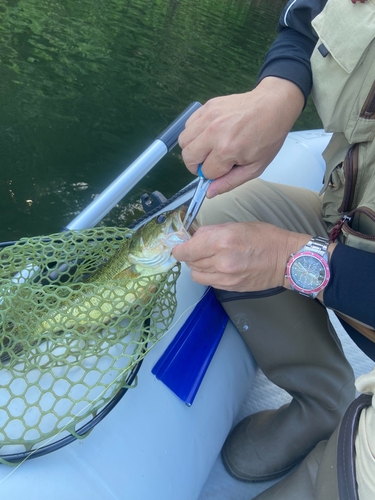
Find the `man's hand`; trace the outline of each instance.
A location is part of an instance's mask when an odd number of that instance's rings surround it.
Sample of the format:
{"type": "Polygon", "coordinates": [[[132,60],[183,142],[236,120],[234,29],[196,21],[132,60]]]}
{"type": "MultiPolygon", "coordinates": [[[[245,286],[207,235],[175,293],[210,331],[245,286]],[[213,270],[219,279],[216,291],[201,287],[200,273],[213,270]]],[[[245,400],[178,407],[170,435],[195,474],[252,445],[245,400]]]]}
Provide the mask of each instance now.
{"type": "Polygon", "coordinates": [[[229,223],[211,226],[201,226],[189,241],[177,246],[173,250],[173,255],[177,260],[186,262],[191,270],[192,279],[199,283],[231,291],[257,291],[282,286],[289,287],[285,275],[286,264],[291,254],[296,252],[311,239],[310,235],[291,232],[266,223],[256,222],[246,223],[229,223]]]}
{"type": "Polygon", "coordinates": [[[208,198],[231,190],[247,181],[260,175],[277,154],[291,128],[304,107],[304,98],[300,89],[290,81],[273,77],[267,77],[251,92],[215,98],[209,101],[195,112],[188,120],[184,131],[180,134],[179,143],[182,149],[182,157],[188,169],[196,174],[199,163],[203,163],[203,173],[207,178],[216,179],[210,186],[207,193],[208,198]]]}

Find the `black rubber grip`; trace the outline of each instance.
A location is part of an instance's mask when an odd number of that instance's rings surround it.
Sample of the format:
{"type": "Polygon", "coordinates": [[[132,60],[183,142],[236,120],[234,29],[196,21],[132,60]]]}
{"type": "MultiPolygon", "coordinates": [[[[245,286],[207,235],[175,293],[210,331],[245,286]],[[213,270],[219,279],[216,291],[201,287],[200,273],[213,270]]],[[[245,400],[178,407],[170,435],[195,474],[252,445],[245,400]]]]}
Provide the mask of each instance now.
{"type": "Polygon", "coordinates": [[[201,107],[201,103],[197,102],[193,102],[163,131],[155,138],[164,142],[169,151],[175,147],[178,141],[178,137],[185,127],[185,124],[187,120],[195,111],[201,107]]]}

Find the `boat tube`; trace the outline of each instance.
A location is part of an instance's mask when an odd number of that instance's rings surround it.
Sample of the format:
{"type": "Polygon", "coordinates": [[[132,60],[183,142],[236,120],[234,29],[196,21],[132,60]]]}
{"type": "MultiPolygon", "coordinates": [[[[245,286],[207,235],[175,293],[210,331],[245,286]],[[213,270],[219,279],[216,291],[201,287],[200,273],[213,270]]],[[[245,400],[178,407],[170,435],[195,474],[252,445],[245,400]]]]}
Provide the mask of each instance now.
{"type": "MultiPolygon", "coordinates": [[[[79,439],[52,453],[33,459],[28,459],[16,466],[0,465],[0,490],[2,498],[37,500],[65,500],[69,499],[94,500],[197,500],[256,373],[256,363],[232,323],[228,321],[209,365],[204,367],[203,374],[193,392],[184,400],[173,390],[173,380],[166,383],[155,366],[167,359],[167,367],[174,363],[174,357],[168,358],[167,354],[184,325],[190,324],[189,329],[198,328],[204,314],[207,336],[213,332],[209,330],[222,327],[215,322],[215,303],[207,305],[203,313],[199,305],[209,298],[210,290],[192,281],[187,267],[183,265],[177,284],[178,305],[171,329],[146,356],[139,371],[137,386],[129,389],[125,395],[101,422],[83,439],[79,439]]],[[[306,187],[317,191],[321,188],[325,164],[320,154],[331,137],[322,130],[289,133],[282,149],[262,177],[267,180],[306,187]]],[[[194,363],[194,348],[199,358],[199,345],[188,346],[185,352],[183,343],[179,345],[177,361],[186,373],[194,363]]],[[[188,189],[167,208],[173,208],[189,200],[193,191],[188,189]]]]}

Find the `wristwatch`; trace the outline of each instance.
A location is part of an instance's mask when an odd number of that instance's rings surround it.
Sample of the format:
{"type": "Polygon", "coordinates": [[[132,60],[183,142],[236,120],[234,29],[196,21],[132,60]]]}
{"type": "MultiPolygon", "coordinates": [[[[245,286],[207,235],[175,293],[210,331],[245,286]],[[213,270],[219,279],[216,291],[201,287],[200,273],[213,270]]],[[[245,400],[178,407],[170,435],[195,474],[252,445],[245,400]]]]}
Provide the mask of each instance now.
{"type": "Polygon", "coordinates": [[[330,243],[328,239],[321,237],[313,237],[308,243],[299,250],[296,254],[292,254],[290,259],[287,264],[286,271],[286,276],[291,284],[291,288],[301,294],[315,299],[320,291],[326,287],[330,278],[330,271],[328,263],[328,259],[329,255],[327,250],[330,243]]]}

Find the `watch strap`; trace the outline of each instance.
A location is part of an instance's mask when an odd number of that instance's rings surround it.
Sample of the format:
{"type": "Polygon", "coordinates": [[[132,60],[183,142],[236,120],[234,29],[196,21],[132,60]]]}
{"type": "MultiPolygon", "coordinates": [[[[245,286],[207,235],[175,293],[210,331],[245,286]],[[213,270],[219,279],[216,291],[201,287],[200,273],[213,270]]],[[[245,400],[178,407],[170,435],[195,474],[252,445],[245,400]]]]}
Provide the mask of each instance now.
{"type": "Polygon", "coordinates": [[[319,236],[315,236],[300,250],[296,253],[307,250],[311,251],[320,255],[323,257],[327,257],[327,253],[329,244],[331,243],[328,238],[321,237],[319,236]]]}

